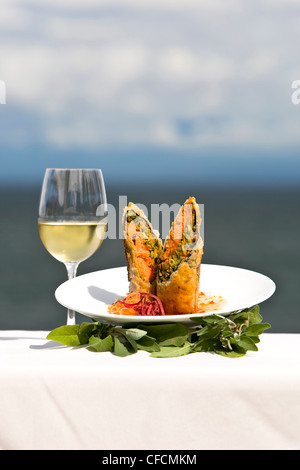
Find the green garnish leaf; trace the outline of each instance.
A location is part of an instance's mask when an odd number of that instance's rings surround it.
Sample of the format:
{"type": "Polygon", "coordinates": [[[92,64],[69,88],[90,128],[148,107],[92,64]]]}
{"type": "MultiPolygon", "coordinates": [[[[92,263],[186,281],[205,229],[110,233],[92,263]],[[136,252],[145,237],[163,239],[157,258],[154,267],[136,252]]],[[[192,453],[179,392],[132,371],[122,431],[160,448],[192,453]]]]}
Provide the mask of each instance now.
{"type": "Polygon", "coordinates": [[[78,325],[67,325],[56,328],[47,335],[47,339],[55,341],[68,346],[77,346],[81,344],[79,336],[79,332],[80,326],[78,325]]]}
{"type": "Polygon", "coordinates": [[[231,358],[237,358],[245,356],[246,352],[246,350],[243,350],[242,348],[239,350],[229,350],[224,349],[216,350],[216,354],[226,357],[231,358]]]}
{"type": "Polygon", "coordinates": [[[139,328],[144,329],[150,336],[155,338],[157,343],[162,347],[167,346],[182,346],[188,338],[190,333],[189,329],[185,325],[178,323],[170,323],[172,324],[144,325],[139,325],[139,328]]]}
{"type": "Polygon", "coordinates": [[[137,341],[147,334],[147,332],[141,329],[135,328],[128,328],[130,329],[126,329],[125,332],[126,337],[131,339],[135,341],[137,341]]]}
{"type": "Polygon", "coordinates": [[[260,324],[254,324],[246,328],[243,333],[249,336],[257,336],[261,334],[264,330],[270,328],[270,324],[268,323],[262,323],[260,324]]]}
{"type": "Polygon", "coordinates": [[[190,342],[186,341],[183,345],[179,347],[175,346],[165,346],[161,347],[159,351],[152,352],[151,356],[160,358],[165,357],[165,358],[170,357],[176,357],[189,354],[191,351],[192,346],[190,342]]]}
{"type": "Polygon", "coordinates": [[[215,314],[202,317],[193,317],[194,325],[190,328],[180,323],[128,324],[121,327],[94,321],[90,323],[82,323],[81,325],[63,326],[55,329],[48,334],[47,339],[56,341],[68,346],[74,347],[83,345],[87,345],[88,349],[98,352],[110,352],[119,357],[125,357],[143,350],[150,353],[151,357],[162,358],[168,358],[201,352],[213,352],[219,355],[230,358],[236,358],[244,356],[249,351],[258,351],[257,345],[260,341],[259,337],[266,329],[270,328],[271,324],[262,322],[262,317],[259,311],[259,305],[246,310],[226,316],[215,314]]]}
{"type": "Polygon", "coordinates": [[[156,342],[155,339],[147,335],[145,335],[138,341],[137,342],[137,347],[138,349],[150,352],[155,352],[160,351],[160,347],[159,346],[156,342]]]}
{"type": "Polygon", "coordinates": [[[128,342],[123,342],[116,336],[114,339],[114,351],[113,349],[114,354],[118,356],[123,357],[130,355],[133,352],[130,346],[130,343],[128,342]]]}
{"type": "Polygon", "coordinates": [[[89,339],[89,347],[97,352],[104,352],[108,351],[112,352],[114,344],[114,343],[113,339],[111,335],[109,335],[103,339],[100,338],[95,336],[91,336],[89,339]]]}
{"type": "Polygon", "coordinates": [[[246,350],[258,351],[258,349],[255,343],[251,338],[244,334],[239,338],[238,345],[239,346],[246,350]]]}

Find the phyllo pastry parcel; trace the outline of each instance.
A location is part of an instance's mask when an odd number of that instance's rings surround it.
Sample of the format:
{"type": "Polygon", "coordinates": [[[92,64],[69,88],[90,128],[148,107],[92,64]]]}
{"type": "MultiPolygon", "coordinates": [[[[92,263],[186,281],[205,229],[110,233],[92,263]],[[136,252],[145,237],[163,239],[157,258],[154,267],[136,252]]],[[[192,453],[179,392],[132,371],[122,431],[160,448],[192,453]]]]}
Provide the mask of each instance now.
{"type": "MultiPolygon", "coordinates": [[[[129,293],[136,293],[137,299],[130,296],[125,303],[121,301],[123,311],[128,302],[132,308],[140,308],[146,298],[147,303],[157,301],[160,305],[160,311],[167,315],[188,314],[195,313],[199,308],[199,292],[200,270],[203,251],[203,241],[200,235],[200,228],[201,220],[199,207],[194,197],[189,197],[181,207],[172,225],[168,235],[163,243],[142,210],[132,203],[125,208],[123,216],[123,238],[128,271],[129,293]],[[144,297],[146,293],[151,294],[151,298],[144,297]]],[[[162,313],[153,312],[147,311],[149,315],[162,313]]]]}
{"type": "Polygon", "coordinates": [[[163,305],[166,314],[187,314],[196,312],[198,306],[200,269],[203,250],[203,242],[200,236],[200,228],[201,220],[199,207],[196,203],[195,198],[189,197],[181,208],[172,225],[169,234],[166,238],[157,271],[157,294],[163,305]]]}
{"type": "Polygon", "coordinates": [[[129,292],[147,292],[151,294],[156,294],[157,263],[162,250],[162,241],[152,227],[144,212],[134,204],[130,202],[124,210],[123,217],[123,239],[128,270],[129,292]]]}

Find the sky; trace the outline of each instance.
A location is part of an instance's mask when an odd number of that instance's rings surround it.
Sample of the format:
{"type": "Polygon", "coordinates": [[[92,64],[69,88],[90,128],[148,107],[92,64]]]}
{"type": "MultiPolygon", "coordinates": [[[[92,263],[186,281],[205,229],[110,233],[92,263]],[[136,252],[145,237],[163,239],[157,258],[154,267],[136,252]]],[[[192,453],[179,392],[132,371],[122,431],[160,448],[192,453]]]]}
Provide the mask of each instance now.
{"type": "Polygon", "coordinates": [[[105,176],[112,182],[137,180],[174,182],[199,180],[216,185],[225,180],[230,184],[271,184],[300,185],[300,105],[292,102],[292,83],[300,78],[300,4],[298,0],[20,0],[0,0],[0,79],[6,86],[6,103],[0,105],[0,147],[1,163],[0,182],[40,182],[46,167],[102,167],[105,176]]]}

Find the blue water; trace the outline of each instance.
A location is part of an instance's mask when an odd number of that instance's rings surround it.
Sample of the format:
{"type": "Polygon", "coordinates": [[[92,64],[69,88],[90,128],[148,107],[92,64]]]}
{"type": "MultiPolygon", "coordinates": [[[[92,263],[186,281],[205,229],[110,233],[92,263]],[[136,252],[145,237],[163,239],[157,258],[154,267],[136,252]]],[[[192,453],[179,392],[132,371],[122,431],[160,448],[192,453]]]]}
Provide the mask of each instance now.
{"type": "MultiPolygon", "coordinates": [[[[195,185],[189,188],[171,187],[165,189],[150,187],[110,187],[108,191],[108,201],[117,206],[119,195],[125,195],[134,202],[142,203],[149,207],[151,203],[182,203],[190,195],[197,197],[197,202],[205,205],[205,247],[203,263],[236,266],[260,272],[272,278],[278,287],[274,296],[261,304],[261,312],[265,321],[272,323],[269,332],[300,333],[300,252],[299,248],[300,232],[300,221],[299,212],[300,190],[271,188],[265,189],[235,189],[209,188],[201,189],[195,185]]],[[[66,319],[66,310],[55,301],[54,292],[57,286],[66,280],[65,267],[49,255],[41,243],[37,229],[37,214],[39,198],[39,188],[33,187],[24,189],[4,188],[0,192],[1,238],[0,248],[1,256],[0,287],[0,329],[39,329],[50,330],[65,323],[66,319]]],[[[106,239],[97,253],[79,266],[78,275],[101,269],[125,265],[122,241],[106,239]]],[[[83,316],[77,315],[77,321],[87,320],[83,316]]]]}

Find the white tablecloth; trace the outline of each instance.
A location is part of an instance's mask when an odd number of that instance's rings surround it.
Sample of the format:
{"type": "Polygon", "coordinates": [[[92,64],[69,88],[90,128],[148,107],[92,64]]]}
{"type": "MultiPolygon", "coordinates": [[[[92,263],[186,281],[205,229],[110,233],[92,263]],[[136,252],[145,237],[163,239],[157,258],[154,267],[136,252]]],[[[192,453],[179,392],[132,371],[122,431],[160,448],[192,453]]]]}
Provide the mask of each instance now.
{"type": "Polygon", "coordinates": [[[244,358],[230,359],[210,353],[198,353],[176,358],[152,358],[144,351],[122,359],[111,354],[91,352],[85,348],[69,348],[45,339],[48,332],[30,331],[0,331],[0,448],[8,450],[67,450],[166,449],[170,450],[267,449],[287,450],[300,448],[300,335],[264,333],[261,337],[258,352],[249,352],[244,358]]]}

